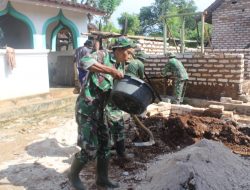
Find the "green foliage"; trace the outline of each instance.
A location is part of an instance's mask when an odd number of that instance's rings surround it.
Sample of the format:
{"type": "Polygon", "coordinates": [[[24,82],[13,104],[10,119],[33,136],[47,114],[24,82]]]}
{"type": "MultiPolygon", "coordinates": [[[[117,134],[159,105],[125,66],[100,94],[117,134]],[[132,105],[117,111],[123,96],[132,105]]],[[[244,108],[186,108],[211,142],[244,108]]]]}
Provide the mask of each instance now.
{"type": "Polygon", "coordinates": [[[124,13],[123,12],[120,18],[118,18],[118,22],[119,24],[122,28],[122,32],[123,34],[127,34],[134,35],[139,33],[140,29],[140,21],[138,15],[134,14],[124,13]],[[125,32],[125,25],[128,25],[126,26],[127,28],[125,32]]]}
{"type": "Polygon", "coordinates": [[[106,15],[104,17],[104,21],[107,22],[108,22],[108,21],[113,13],[117,7],[121,4],[122,0],[98,0],[98,8],[99,8],[105,11],[106,13],[106,15]]]}
{"type": "Polygon", "coordinates": [[[102,31],[107,32],[111,32],[120,33],[120,30],[115,27],[112,22],[109,22],[102,27],[102,31]]]}
{"type": "MultiPolygon", "coordinates": [[[[105,17],[104,15],[103,19],[106,23],[107,24],[108,24],[108,20],[109,20],[111,16],[119,5],[121,4],[122,0],[81,0],[81,4],[86,4],[92,6],[96,8],[98,8],[106,12],[105,17]]],[[[76,0],[70,0],[73,2],[78,1],[76,0]]]]}
{"type": "MultiPolygon", "coordinates": [[[[163,36],[163,20],[160,18],[165,15],[175,15],[183,13],[193,13],[195,12],[197,8],[193,0],[155,0],[155,2],[152,6],[144,7],[141,8],[139,16],[140,21],[141,29],[140,33],[144,35],[154,35],[159,34],[159,36],[163,36]]],[[[170,35],[170,31],[172,36],[175,38],[180,38],[180,31],[182,24],[182,22],[183,18],[179,17],[175,17],[167,19],[167,24],[170,30],[168,34],[170,35]]],[[[196,21],[194,17],[195,16],[186,16],[185,19],[186,39],[197,39],[196,25],[196,21]]]]}

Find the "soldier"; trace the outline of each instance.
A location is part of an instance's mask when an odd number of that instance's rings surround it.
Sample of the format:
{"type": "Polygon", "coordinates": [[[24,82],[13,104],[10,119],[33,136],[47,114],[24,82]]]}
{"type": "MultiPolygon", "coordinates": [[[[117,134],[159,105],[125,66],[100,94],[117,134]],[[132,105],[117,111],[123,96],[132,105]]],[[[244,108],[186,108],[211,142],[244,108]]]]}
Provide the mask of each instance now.
{"type": "Polygon", "coordinates": [[[74,65],[75,83],[75,87],[73,91],[74,94],[78,94],[83,83],[85,77],[87,73],[87,71],[83,69],[79,66],[81,61],[81,58],[88,55],[92,52],[93,44],[94,43],[90,40],[86,40],[86,43],[85,41],[84,46],[80,47],[75,50],[74,59],[74,65]]]}
{"type": "MultiPolygon", "coordinates": [[[[105,109],[106,113],[105,115],[107,120],[108,125],[109,125],[114,143],[114,146],[116,151],[119,158],[125,162],[129,162],[129,158],[125,150],[125,124],[123,116],[123,111],[122,111],[118,108],[111,102],[109,102],[105,109]]],[[[144,64],[138,59],[145,60],[145,54],[141,51],[136,53],[136,55],[131,54],[130,60],[127,63],[125,70],[125,74],[131,76],[143,79],[144,69],[144,64]]]]}
{"type": "Polygon", "coordinates": [[[129,61],[125,71],[126,75],[132,76],[135,77],[142,79],[144,78],[144,66],[143,62],[145,61],[146,57],[143,51],[136,51],[134,56],[134,53],[129,61]]]}
{"type": "Polygon", "coordinates": [[[90,160],[97,158],[96,173],[96,185],[106,188],[115,188],[119,187],[119,184],[111,181],[108,177],[108,167],[110,154],[109,145],[109,128],[104,123],[104,108],[107,101],[108,100],[113,83],[113,79],[122,79],[124,74],[117,70],[124,70],[124,64],[129,58],[129,54],[131,53],[133,44],[132,41],[124,37],[117,38],[113,47],[113,52],[117,63],[112,64],[110,54],[106,52],[101,63],[97,62],[93,55],[83,57],[81,60],[80,67],[89,71],[88,75],[76,103],[76,121],[78,125],[78,145],[81,147],[81,151],[75,154],[68,177],[75,188],[79,190],[85,190],[86,188],[79,178],[79,174],[82,169],[88,162],[90,160]]]}
{"type": "Polygon", "coordinates": [[[165,66],[161,74],[161,75],[165,77],[171,72],[176,77],[174,83],[174,87],[173,98],[171,102],[171,103],[175,104],[179,104],[183,102],[184,93],[185,93],[186,84],[188,79],[188,75],[182,63],[178,60],[176,58],[175,54],[171,53],[169,53],[168,58],[169,56],[169,61],[165,66]]]}

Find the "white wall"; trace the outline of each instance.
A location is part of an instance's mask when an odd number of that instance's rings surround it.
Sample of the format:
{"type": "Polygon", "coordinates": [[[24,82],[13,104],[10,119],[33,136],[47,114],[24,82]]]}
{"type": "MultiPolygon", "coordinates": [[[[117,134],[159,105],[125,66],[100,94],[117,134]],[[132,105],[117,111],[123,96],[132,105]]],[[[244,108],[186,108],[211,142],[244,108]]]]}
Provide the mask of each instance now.
{"type": "MultiPolygon", "coordinates": [[[[22,2],[22,3],[18,2],[14,2],[12,1],[11,3],[14,9],[19,12],[28,17],[33,23],[37,33],[34,37],[35,49],[45,49],[44,44],[44,36],[42,36],[42,31],[44,23],[49,19],[53,17],[57,16],[60,10],[60,6],[54,7],[45,6],[37,5],[33,2],[33,3],[22,2]]],[[[79,11],[67,10],[63,9],[63,13],[66,18],[70,20],[75,24],[78,29],[80,34],[83,33],[87,32],[87,11],[79,11]]],[[[80,35],[77,40],[78,44],[78,46],[80,46],[85,42],[86,38],[86,37],[80,35]]],[[[5,9],[7,4],[7,0],[0,0],[0,10],[4,10],[5,9]]]]}
{"type": "Polygon", "coordinates": [[[48,65],[48,50],[15,50],[16,56],[16,68],[11,70],[6,60],[6,52],[3,48],[0,52],[0,100],[8,99],[39,94],[45,93],[49,92],[49,86],[48,65]]]}

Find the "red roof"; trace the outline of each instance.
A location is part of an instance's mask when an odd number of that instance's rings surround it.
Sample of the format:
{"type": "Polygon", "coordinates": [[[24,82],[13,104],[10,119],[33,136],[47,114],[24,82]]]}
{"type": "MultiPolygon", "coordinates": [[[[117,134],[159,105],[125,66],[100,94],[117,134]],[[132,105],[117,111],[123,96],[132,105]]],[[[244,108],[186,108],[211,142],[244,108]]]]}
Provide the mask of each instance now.
{"type": "Polygon", "coordinates": [[[94,14],[100,15],[104,15],[105,13],[105,12],[101,10],[85,4],[76,3],[70,2],[72,1],[60,0],[34,0],[32,1],[37,1],[48,4],[48,3],[54,5],[52,4],[57,5],[59,5],[67,7],[74,8],[87,11],[92,12],[94,14]]]}

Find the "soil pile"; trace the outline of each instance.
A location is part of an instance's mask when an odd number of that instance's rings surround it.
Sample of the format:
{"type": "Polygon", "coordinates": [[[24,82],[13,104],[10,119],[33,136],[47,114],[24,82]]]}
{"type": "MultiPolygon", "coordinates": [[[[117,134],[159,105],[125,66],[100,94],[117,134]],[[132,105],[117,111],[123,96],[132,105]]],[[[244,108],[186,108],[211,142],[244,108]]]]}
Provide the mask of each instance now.
{"type": "MultiPolygon", "coordinates": [[[[156,143],[154,151],[161,151],[166,152],[180,149],[193,144],[200,140],[204,138],[223,142],[227,146],[237,153],[245,155],[250,155],[250,128],[246,127],[243,128],[238,126],[237,123],[231,120],[225,120],[209,117],[202,117],[191,115],[179,116],[181,115],[173,115],[168,118],[156,117],[148,118],[144,120],[144,124],[153,132],[155,139],[156,143]]],[[[137,136],[134,137],[133,141],[148,141],[148,135],[143,131],[140,128],[138,133],[137,131],[137,136]]]]}
{"type": "Polygon", "coordinates": [[[201,141],[178,152],[162,156],[160,161],[148,168],[147,179],[145,183],[141,185],[139,189],[147,189],[154,190],[165,189],[178,190],[182,189],[191,190],[209,190],[213,189],[216,190],[237,189],[246,190],[250,189],[250,163],[246,160],[238,155],[234,154],[226,147],[221,143],[204,139],[201,141]]]}

